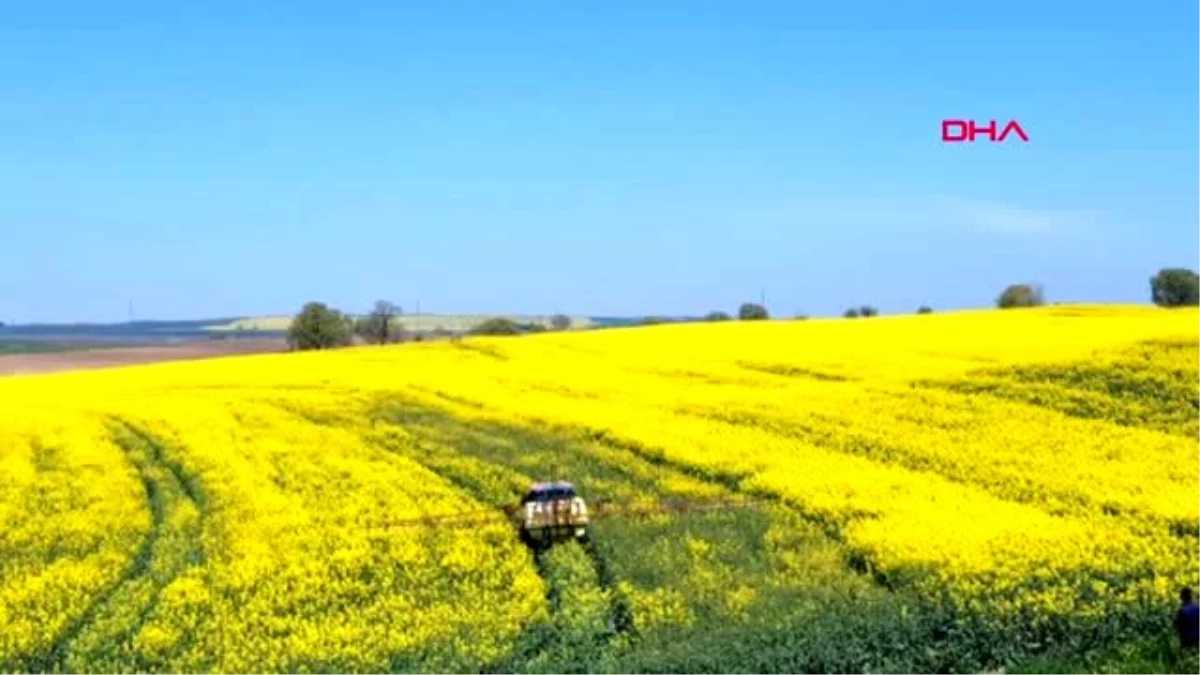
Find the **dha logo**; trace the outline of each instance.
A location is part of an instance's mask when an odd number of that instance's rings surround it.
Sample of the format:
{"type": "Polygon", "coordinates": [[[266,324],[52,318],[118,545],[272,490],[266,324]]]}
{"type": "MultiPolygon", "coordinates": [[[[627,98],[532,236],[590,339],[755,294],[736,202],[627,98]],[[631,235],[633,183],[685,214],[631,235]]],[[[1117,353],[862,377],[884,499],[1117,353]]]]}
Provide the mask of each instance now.
{"type": "Polygon", "coordinates": [[[1029,142],[1029,137],[1017,121],[1011,120],[1004,126],[1002,131],[997,135],[997,120],[990,120],[986,126],[978,126],[974,120],[942,120],[942,141],[949,143],[968,142],[975,143],[977,135],[985,134],[992,143],[1004,142],[1010,133],[1014,133],[1024,142],[1029,142]]]}

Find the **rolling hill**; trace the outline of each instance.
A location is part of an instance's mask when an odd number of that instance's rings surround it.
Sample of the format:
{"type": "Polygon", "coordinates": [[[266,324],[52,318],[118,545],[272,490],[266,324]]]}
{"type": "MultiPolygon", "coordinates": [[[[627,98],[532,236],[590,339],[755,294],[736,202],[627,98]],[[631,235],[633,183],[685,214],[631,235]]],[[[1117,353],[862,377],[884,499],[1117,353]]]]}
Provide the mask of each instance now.
{"type": "Polygon", "coordinates": [[[1134,653],[1157,669],[1196,667],[1159,660],[1178,586],[1198,584],[1200,313],[1139,307],[1067,306],[864,319],[681,324],[245,357],[0,379],[0,468],[7,481],[0,492],[0,671],[464,672],[964,672],[1060,663],[1087,671],[1134,653]],[[537,556],[524,548],[503,513],[532,481],[572,479],[589,502],[612,507],[596,518],[593,550],[567,544],[537,556]],[[746,506],[661,512],[662,505],[731,502],[746,506]]]}

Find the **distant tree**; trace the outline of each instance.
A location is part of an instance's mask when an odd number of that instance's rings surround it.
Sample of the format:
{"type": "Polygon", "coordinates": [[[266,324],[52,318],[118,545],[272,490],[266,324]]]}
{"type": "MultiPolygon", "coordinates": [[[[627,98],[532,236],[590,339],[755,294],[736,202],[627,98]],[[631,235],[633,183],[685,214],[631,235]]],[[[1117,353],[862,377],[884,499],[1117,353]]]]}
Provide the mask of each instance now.
{"type": "Polygon", "coordinates": [[[468,331],[471,335],[498,336],[516,335],[523,332],[521,326],[516,322],[510,319],[503,317],[494,317],[483,321],[468,331]]]}
{"type": "Polygon", "coordinates": [[[556,314],[551,317],[550,321],[552,329],[560,331],[566,330],[570,328],[572,324],[571,318],[563,314],[556,314]]]}
{"type": "Polygon", "coordinates": [[[768,310],[761,304],[747,302],[741,305],[739,309],[738,316],[739,320],[765,320],[769,318],[768,310]]]}
{"type": "Polygon", "coordinates": [[[917,309],[917,314],[929,314],[933,312],[932,308],[926,305],[923,305],[917,309]]]}
{"type": "Polygon", "coordinates": [[[1040,306],[1046,304],[1043,288],[1039,285],[1033,284],[1014,284],[1007,287],[995,301],[998,308],[1015,308],[1040,306]]]}
{"type": "Polygon", "coordinates": [[[1166,268],[1159,271],[1150,281],[1153,302],[1157,305],[1164,307],[1195,306],[1200,304],[1200,276],[1194,271],[1182,268],[1166,268]]]}
{"type": "Polygon", "coordinates": [[[710,322],[719,321],[728,321],[733,318],[727,313],[722,311],[712,311],[705,316],[705,320],[710,322]]]}
{"type": "Polygon", "coordinates": [[[872,317],[878,315],[878,310],[873,307],[868,305],[864,305],[859,308],[858,312],[861,317],[872,317]]]}
{"type": "Polygon", "coordinates": [[[848,308],[843,314],[843,318],[858,318],[860,314],[858,308],[848,308]]]}
{"type": "Polygon", "coordinates": [[[641,319],[640,324],[649,326],[650,325],[657,325],[669,322],[669,319],[659,316],[648,316],[641,319]]]}
{"type": "Polygon", "coordinates": [[[799,313],[794,316],[794,320],[808,320],[810,317],[806,314],[799,313]]]}
{"type": "Polygon", "coordinates": [[[294,318],[289,328],[287,339],[289,348],[293,350],[302,350],[327,349],[346,346],[352,342],[352,320],[341,312],[319,302],[308,302],[294,318]]]}
{"type": "Polygon", "coordinates": [[[387,344],[399,331],[400,327],[395,325],[395,319],[400,313],[400,308],[392,302],[381,300],[376,302],[372,311],[367,315],[355,322],[355,332],[366,342],[376,344],[387,344]]]}

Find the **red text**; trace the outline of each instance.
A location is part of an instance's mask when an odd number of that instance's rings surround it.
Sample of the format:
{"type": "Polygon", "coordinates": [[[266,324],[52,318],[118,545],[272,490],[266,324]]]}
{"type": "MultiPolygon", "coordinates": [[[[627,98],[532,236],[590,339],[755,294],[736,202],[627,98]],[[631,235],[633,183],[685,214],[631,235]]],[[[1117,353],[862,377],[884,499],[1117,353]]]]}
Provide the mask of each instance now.
{"type": "Polygon", "coordinates": [[[1029,142],[1029,137],[1017,121],[1011,120],[997,133],[998,125],[996,120],[990,120],[988,124],[981,126],[972,120],[942,120],[942,141],[947,142],[975,142],[978,135],[985,135],[990,142],[1003,142],[1011,133],[1015,133],[1023,142],[1029,142]]]}

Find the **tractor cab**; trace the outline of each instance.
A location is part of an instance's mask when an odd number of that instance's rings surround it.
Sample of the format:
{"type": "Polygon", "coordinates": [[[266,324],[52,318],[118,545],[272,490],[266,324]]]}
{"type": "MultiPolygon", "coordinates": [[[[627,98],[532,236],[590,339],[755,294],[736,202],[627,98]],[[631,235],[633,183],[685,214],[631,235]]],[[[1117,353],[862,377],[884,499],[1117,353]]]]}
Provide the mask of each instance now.
{"type": "Polygon", "coordinates": [[[579,497],[573,484],[565,481],[534,483],[521,500],[520,527],[522,540],[531,545],[544,546],[572,539],[586,541],[588,534],[588,511],[583,499],[579,497]]]}

